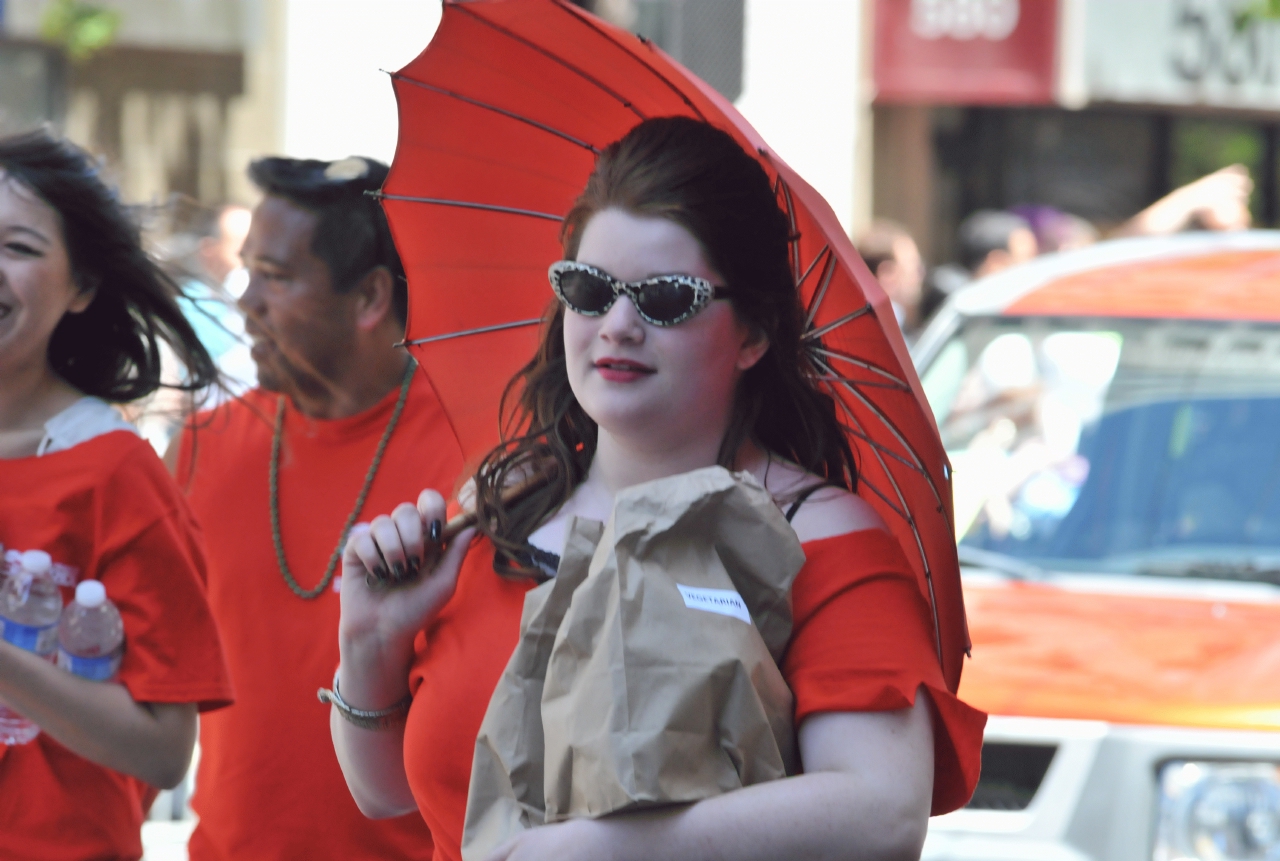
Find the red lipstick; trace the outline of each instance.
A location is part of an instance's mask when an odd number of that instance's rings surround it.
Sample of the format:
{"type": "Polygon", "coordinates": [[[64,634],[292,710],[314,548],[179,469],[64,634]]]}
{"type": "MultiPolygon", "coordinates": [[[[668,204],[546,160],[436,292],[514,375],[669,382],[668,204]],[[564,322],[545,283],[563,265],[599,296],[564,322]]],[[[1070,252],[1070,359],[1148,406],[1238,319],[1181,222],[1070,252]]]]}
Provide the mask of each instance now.
{"type": "Polygon", "coordinates": [[[596,361],[593,366],[606,381],[623,383],[634,381],[655,373],[655,369],[635,361],[612,357],[605,357],[596,361]]]}

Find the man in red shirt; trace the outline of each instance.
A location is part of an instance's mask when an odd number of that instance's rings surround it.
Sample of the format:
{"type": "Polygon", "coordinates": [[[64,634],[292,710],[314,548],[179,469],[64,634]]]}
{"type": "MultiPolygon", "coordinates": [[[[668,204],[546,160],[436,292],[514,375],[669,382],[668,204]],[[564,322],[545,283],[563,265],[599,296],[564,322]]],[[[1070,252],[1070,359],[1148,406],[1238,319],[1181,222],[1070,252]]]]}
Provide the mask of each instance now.
{"type": "Polygon", "coordinates": [[[394,344],[403,337],[408,302],[403,271],[380,206],[364,193],[381,187],[387,166],[361,157],[332,163],[267,157],[252,164],[249,175],[264,192],[242,252],[251,278],[240,301],[260,387],[189,422],[177,447],[176,474],[204,531],[209,557],[209,600],[222,633],[236,697],[235,706],[202,719],[194,808],[201,818],[188,846],[192,861],[304,858],[378,859],[432,857],[431,836],[417,813],[388,821],[368,821],[358,810],[345,784],[329,739],[329,709],[316,699],[317,688],[330,686],[338,662],[339,564],[344,535],[356,520],[368,520],[432,486],[449,496],[463,464],[456,439],[427,379],[394,344]]]}

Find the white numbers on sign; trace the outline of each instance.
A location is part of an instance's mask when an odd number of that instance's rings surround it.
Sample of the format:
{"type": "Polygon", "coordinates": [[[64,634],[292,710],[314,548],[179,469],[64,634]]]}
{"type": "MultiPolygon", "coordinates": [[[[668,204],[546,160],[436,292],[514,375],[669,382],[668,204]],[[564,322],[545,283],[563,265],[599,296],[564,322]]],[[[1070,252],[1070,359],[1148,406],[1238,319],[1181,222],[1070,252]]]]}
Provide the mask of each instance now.
{"type": "Polygon", "coordinates": [[[961,40],[969,40],[980,37],[994,41],[1006,39],[1016,27],[1020,12],[1019,0],[911,0],[911,31],[920,38],[933,40],[945,37],[961,40]]]}

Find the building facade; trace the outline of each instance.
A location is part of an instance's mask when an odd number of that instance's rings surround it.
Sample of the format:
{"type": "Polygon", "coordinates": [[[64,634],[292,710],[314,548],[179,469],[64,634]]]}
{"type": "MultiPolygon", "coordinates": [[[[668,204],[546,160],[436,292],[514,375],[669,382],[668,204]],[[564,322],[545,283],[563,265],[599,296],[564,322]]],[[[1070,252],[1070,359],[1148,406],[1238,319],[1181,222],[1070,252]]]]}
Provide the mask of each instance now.
{"type": "Polygon", "coordinates": [[[875,0],[873,211],[908,224],[935,263],[953,258],[955,225],[970,211],[1023,204],[1053,206],[1090,220],[1105,232],[1177,186],[1231,163],[1244,163],[1256,182],[1251,209],[1256,226],[1280,224],[1280,21],[1240,14],[1244,6],[1231,0],[875,0]]]}

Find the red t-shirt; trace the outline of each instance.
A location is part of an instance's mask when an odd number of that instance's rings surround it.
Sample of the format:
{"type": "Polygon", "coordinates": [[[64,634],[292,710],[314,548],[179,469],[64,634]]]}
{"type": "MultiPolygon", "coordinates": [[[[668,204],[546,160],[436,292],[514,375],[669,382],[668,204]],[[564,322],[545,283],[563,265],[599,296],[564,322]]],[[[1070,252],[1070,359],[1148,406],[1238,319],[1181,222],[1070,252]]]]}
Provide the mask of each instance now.
{"type": "MultiPolygon", "coordinates": [[[[271,531],[268,478],[277,395],[258,390],[198,418],[182,439],[178,477],[207,536],[210,601],[224,636],[238,703],[201,722],[201,757],[193,802],[200,819],[189,845],[191,861],[334,858],[353,859],[431,858],[431,837],[418,814],[377,822],[360,814],[342,776],[330,739],[329,708],[317,700],[317,688],[330,687],[338,660],[339,593],[333,587],[313,600],[303,600],[288,589],[278,566],[271,531]]],[[[398,398],[398,389],[373,408],[353,417],[331,421],[313,420],[287,406],[279,471],[280,532],[290,570],[305,589],[320,583],[398,398]]],[[[359,518],[365,522],[432,487],[449,496],[462,466],[460,448],[424,374],[417,374],[359,518]]]]}
{"type": "MultiPolygon", "coordinates": [[[[805,543],[806,562],[792,588],[794,631],[781,668],[796,698],[795,725],[816,712],[897,710],[911,706],[920,685],[926,686],[933,704],[935,748],[934,815],[956,809],[967,802],[978,781],[985,714],[962,703],[947,690],[936,655],[931,612],[896,541],[887,532],[867,530],[805,543]]],[[[502,578],[492,570],[493,545],[480,539],[464,561],[456,593],[434,622],[418,636],[409,687],[415,696],[407,724],[404,755],[410,787],[435,840],[437,861],[458,861],[475,740],[495,686],[517,642],[524,598],[533,581],[502,578]]]]}
{"type": "MultiPolygon", "coordinates": [[[[0,460],[0,541],[11,550],[43,549],[52,556],[66,603],[74,599],[74,584],[82,579],[99,579],[122,615],[126,640],[119,680],[137,702],[197,703],[203,711],[228,705],[232,695],[216,629],[205,598],[205,562],[199,532],[179,491],[148,444],[128,431],[116,431],[41,457],[0,460]]],[[[138,859],[142,854],[140,827],[157,790],[139,780],[88,762],[43,734],[26,746],[0,747],[0,857],[19,859],[138,859]]]]}

